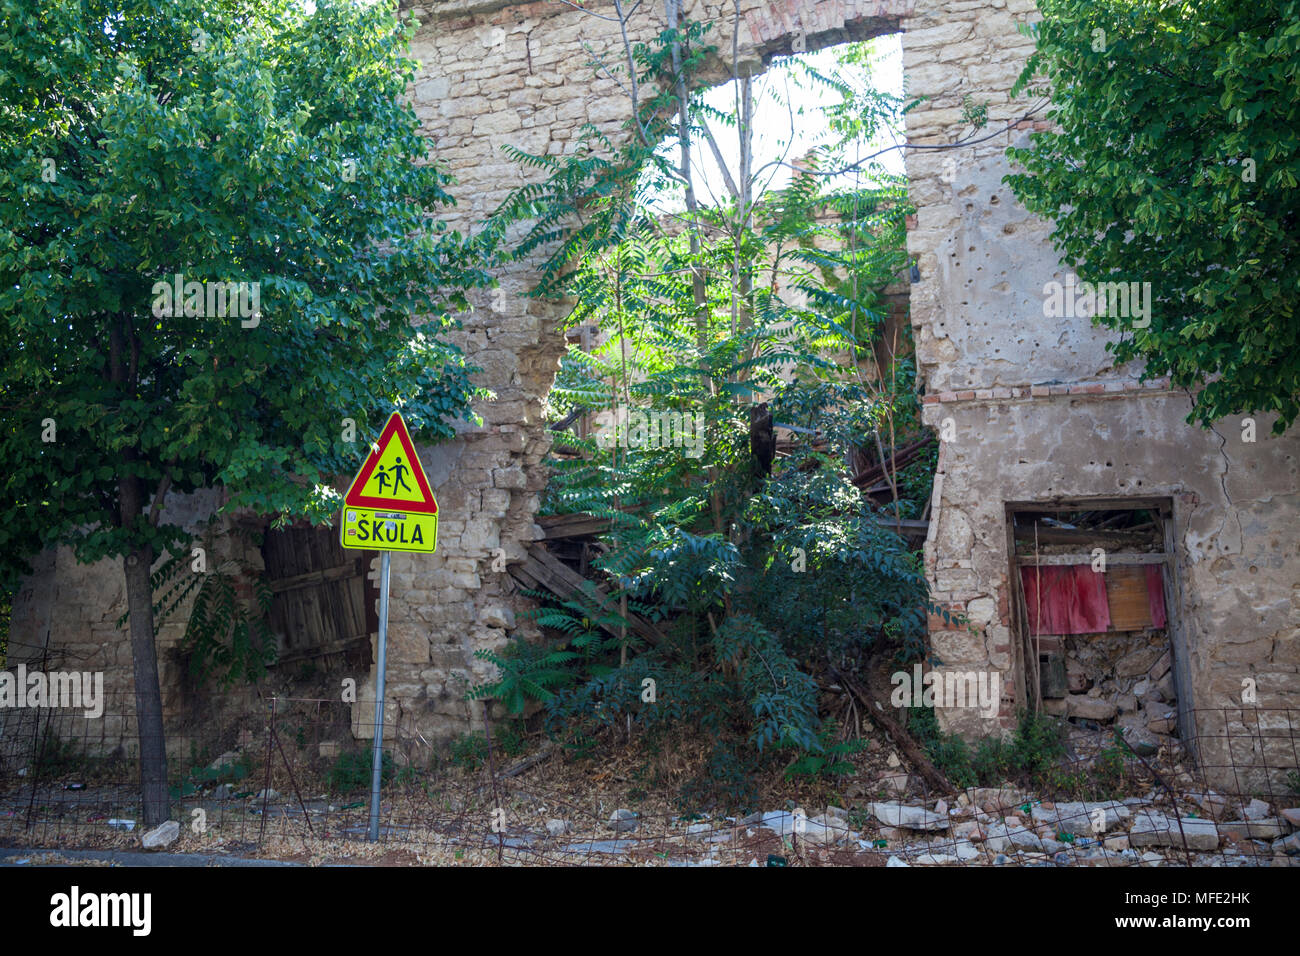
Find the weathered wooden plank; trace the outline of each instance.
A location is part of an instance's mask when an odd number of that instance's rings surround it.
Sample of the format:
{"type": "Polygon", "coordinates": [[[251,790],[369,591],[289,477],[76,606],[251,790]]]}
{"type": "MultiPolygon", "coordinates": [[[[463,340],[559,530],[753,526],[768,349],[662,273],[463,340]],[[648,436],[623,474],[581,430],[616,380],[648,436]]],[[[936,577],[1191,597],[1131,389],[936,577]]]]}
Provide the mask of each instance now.
{"type": "MultiPolygon", "coordinates": [[[[1091,564],[1092,559],[1090,554],[1078,554],[1054,555],[1017,555],[1017,563],[1022,566],[1067,566],[1085,564],[1091,564]]],[[[1107,553],[1105,557],[1107,566],[1165,564],[1169,556],[1161,551],[1156,553],[1107,553]]]]}
{"type": "MultiPolygon", "coordinates": [[[[590,603],[592,598],[586,591],[586,585],[592,585],[601,599],[611,603],[613,599],[606,590],[573,571],[552,555],[541,544],[534,544],[529,549],[523,564],[509,566],[512,575],[529,587],[540,587],[564,598],[590,603]]],[[[671,645],[667,644],[666,636],[651,623],[630,612],[627,615],[628,627],[653,646],[670,651],[671,645]]],[[[607,632],[616,637],[620,636],[615,627],[602,625],[607,632]]]]}

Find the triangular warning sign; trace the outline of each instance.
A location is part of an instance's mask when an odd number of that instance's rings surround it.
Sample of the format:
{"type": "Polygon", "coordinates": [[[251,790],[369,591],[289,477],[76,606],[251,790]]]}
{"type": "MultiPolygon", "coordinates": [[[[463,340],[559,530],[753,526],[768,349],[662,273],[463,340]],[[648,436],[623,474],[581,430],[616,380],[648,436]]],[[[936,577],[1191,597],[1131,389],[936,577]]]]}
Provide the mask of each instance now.
{"type": "Polygon", "coordinates": [[[404,421],[399,413],[394,412],[388,420],[375,448],[369,454],[345,495],[345,505],[360,508],[376,508],[423,514],[438,514],[438,507],[404,421]]]}

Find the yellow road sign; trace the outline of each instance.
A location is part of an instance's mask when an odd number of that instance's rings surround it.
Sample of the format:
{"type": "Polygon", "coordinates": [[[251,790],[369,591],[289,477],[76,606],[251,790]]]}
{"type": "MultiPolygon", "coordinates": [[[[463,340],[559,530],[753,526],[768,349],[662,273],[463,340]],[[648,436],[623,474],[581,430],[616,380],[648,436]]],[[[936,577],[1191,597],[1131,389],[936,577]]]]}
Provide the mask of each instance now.
{"type": "Polygon", "coordinates": [[[399,413],[394,412],[390,417],[377,443],[363,464],[345,495],[344,504],[351,507],[431,514],[437,514],[437,504],[403,419],[399,413]]]}
{"type": "Polygon", "coordinates": [[[426,514],[357,508],[344,506],[341,527],[341,543],[344,548],[390,551],[433,553],[436,548],[438,514],[426,514]]]}

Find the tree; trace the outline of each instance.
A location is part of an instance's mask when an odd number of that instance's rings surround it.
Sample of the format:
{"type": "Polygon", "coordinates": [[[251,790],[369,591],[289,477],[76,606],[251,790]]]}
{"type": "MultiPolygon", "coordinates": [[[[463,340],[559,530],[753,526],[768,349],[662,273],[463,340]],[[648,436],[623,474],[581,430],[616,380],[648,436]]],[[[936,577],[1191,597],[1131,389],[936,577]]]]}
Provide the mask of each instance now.
{"type": "MultiPolygon", "coordinates": [[[[591,567],[612,593],[546,602],[530,616],[559,642],[542,650],[519,641],[505,655],[483,655],[500,670],[499,679],[475,689],[521,710],[528,696],[545,702],[547,730],[581,748],[600,732],[699,733],[709,740],[710,761],[685,789],[690,802],[708,793],[744,805],[754,771],[777,751],[826,752],[815,675],[832,665],[852,670],[880,647],[916,653],[925,635],[926,584],[918,562],[843,469],[851,448],[880,447],[880,432],[921,431],[911,368],[903,342],[888,342],[884,290],[906,271],[906,185],[877,164],[858,162],[881,130],[901,127],[902,99],[871,89],[868,46],[847,46],[821,71],[793,60],[790,83],[825,87],[834,103],[814,109],[825,136],[783,188],[771,188],[779,166],[790,166],[797,93],[782,97],[782,82],[744,76],[733,48],[734,105],[715,109],[697,89],[709,32],[668,3],[665,30],[651,43],[627,48],[627,61],[642,69],[617,74],[634,107],[621,144],[588,128],[571,155],[509,153],[546,176],[517,190],[498,213],[497,233],[524,221],[518,257],[548,253],[535,295],[572,298],[571,326],[597,327],[609,337],[587,348],[569,345],[548,400],[560,421],[544,510],[595,514],[611,522],[591,567]],[[791,120],[780,158],[755,160],[753,116],[769,96],[791,120]],[[770,428],[782,427],[782,456],[772,468],[755,468],[750,429],[757,408],[770,428]],[[706,148],[717,158],[722,187],[714,197],[695,160],[706,148]],[[620,620],[627,611],[659,621],[663,640],[653,640],[620,620]],[[734,135],[736,161],[728,168],[719,142],[734,135]],[[576,436],[562,430],[589,415],[576,436]],[[852,165],[851,175],[820,175],[852,165]]],[[[915,518],[929,494],[927,474],[919,494],[894,480],[894,517],[915,518]]],[[[825,757],[799,766],[836,767],[825,757]]]]}
{"type": "Polygon", "coordinates": [[[0,302],[3,504],[0,552],[30,554],[45,544],[70,543],[80,561],[123,558],[133,657],[145,823],[167,818],[167,779],[149,569],[162,552],[186,546],[185,532],[163,518],[167,494],[212,486],[223,490],[226,508],[325,522],[341,502],[330,482],[352,470],[363,445],[395,406],[430,440],[448,436],[474,394],[464,357],[442,337],[469,286],[484,281],[468,243],[429,217],[451,199],[404,93],[416,65],[404,54],[414,25],[400,23],[390,5],[318,0],[312,12],[294,0],[4,0],[0,89],[0,302]]]}
{"type": "Polygon", "coordinates": [[[1055,220],[1054,241],[1063,258],[1085,282],[1151,282],[1150,314],[1134,322],[1115,308],[1095,321],[1124,334],[1110,346],[1119,362],[1142,358],[1147,376],[1169,374],[1175,386],[1198,390],[1191,418],[1207,425],[1227,414],[1276,411],[1278,434],[1300,414],[1300,278],[1294,266],[1300,247],[1300,99],[1295,91],[1300,58],[1300,3],[1291,0],[1170,2],[1163,0],[1040,0],[1043,21],[1029,28],[1038,44],[1017,86],[1021,88],[1041,73],[1049,82],[1055,129],[1035,135],[1030,146],[1009,152],[1027,171],[1006,178],[1027,208],[1055,220]]]}

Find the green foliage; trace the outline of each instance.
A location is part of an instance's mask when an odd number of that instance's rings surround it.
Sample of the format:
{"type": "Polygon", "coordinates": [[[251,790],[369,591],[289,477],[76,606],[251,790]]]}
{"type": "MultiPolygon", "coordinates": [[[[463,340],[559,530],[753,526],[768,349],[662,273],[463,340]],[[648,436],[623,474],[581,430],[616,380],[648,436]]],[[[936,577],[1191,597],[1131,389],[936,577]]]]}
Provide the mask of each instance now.
{"type": "Polygon", "coordinates": [[[1009,152],[1027,171],[1006,178],[1027,208],[1056,220],[1053,238],[1064,260],[1089,282],[1150,282],[1152,287],[1150,325],[1144,328],[1115,313],[1094,320],[1121,333],[1109,346],[1119,362],[1142,359],[1148,377],[1169,374],[1174,385],[1196,391],[1192,417],[1206,425],[1228,414],[1275,411],[1278,434],[1300,415],[1300,280],[1293,266],[1300,252],[1300,97],[1296,93],[1296,72],[1300,57],[1300,2],[1212,0],[1194,4],[1144,0],[1040,0],[1043,21],[1027,28],[1038,44],[1018,85],[1044,76],[1050,88],[1052,130],[1035,134],[1031,146],[1009,152]]]}
{"type": "MultiPolygon", "coordinates": [[[[638,733],[652,752],[691,732],[709,741],[710,751],[680,794],[689,803],[750,800],[755,771],[794,758],[797,774],[836,774],[847,763],[824,737],[816,676],[832,662],[853,671],[879,643],[915,654],[925,635],[926,584],[917,558],[845,474],[847,459],[922,436],[911,360],[904,354],[878,368],[886,322],[885,289],[907,270],[904,220],[910,209],[903,180],[853,161],[868,140],[899,123],[902,103],[870,88],[867,47],[850,45],[832,70],[795,69],[795,84],[831,90],[828,138],[802,163],[813,170],[854,169],[838,178],[798,172],[783,188],[765,191],[757,177],[717,204],[690,205],[682,186],[675,59],[688,71],[707,50],[705,30],[689,23],[634,51],[642,90],[658,90],[630,124],[624,147],[587,128],[576,151],[562,156],[512,155],[547,175],[512,194],[493,222],[496,235],[521,222],[525,238],[511,253],[523,257],[551,250],[534,296],[572,297],[572,326],[596,325],[607,337],[588,351],[570,345],[549,398],[555,418],[585,416],[596,430],[558,431],[544,510],[553,513],[585,512],[610,520],[594,568],[613,598],[590,592],[566,602],[546,601],[535,617],[553,643],[495,656],[499,679],[482,690],[519,712],[529,698],[543,703],[545,728],[576,752],[590,755],[601,738],[638,733]],[[770,476],[756,466],[749,439],[751,413],[763,401],[776,421],[797,429],[770,476]],[[649,648],[630,630],[622,645],[617,599],[664,630],[665,643],[649,648]],[[661,210],[676,201],[687,207],[667,218],[661,210]]],[[[713,110],[693,95],[687,106],[692,147],[700,150],[705,125],[737,131],[740,115],[713,110]]],[[[898,517],[918,516],[930,494],[921,464],[890,511],[898,517]]]]}
{"type": "Polygon", "coordinates": [[[835,777],[854,773],[856,768],[849,758],[863,749],[866,743],[863,739],[836,740],[835,726],[833,721],[828,720],[823,723],[818,735],[820,750],[803,752],[785,771],[787,777],[835,777]]]}
{"type": "Polygon", "coordinates": [[[42,734],[41,741],[34,754],[31,773],[37,778],[47,779],[83,773],[92,768],[94,763],[74,739],[61,739],[47,725],[42,734]]]}
{"type": "MultiPolygon", "coordinates": [[[[340,753],[327,774],[327,783],[331,792],[344,794],[371,789],[373,775],[373,748],[366,748],[362,750],[347,750],[340,753]]],[[[392,781],[395,767],[390,752],[382,751],[381,788],[392,781]]]]}
{"type": "MultiPolygon", "coordinates": [[[[484,732],[476,731],[458,736],[452,743],[450,753],[450,763],[469,771],[475,771],[486,765],[489,753],[488,738],[484,732]]],[[[506,721],[492,725],[492,752],[497,759],[510,759],[523,753],[526,745],[520,724],[516,721],[506,721]]]]}
{"type": "Polygon", "coordinates": [[[479,250],[431,221],[428,213],[451,202],[448,177],[433,163],[405,92],[416,66],[404,51],[414,24],[398,24],[391,5],[319,0],[312,10],[294,0],[3,1],[0,100],[0,340],[7,357],[0,375],[5,405],[0,451],[6,463],[0,548],[10,575],[41,545],[63,541],[87,562],[149,545],[157,554],[187,539],[183,528],[152,520],[144,509],[155,491],[221,487],[228,507],[325,521],[340,503],[331,481],[355,468],[358,445],[342,441],[343,419],[351,417],[363,442],[396,406],[428,440],[448,437],[473,393],[463,355],[444,338],[469,286],[485,282],[479,250]],[[177,274],[186,281],[259,283],[260,317],[159,314],[157,284],[177,274]],[[56,425],[56,441],[42,441],[44,420],[56,425]]]}
{"type": "Polygon", "coordinates": [[[497,680],[471,689],[467,696],[470,700],[489,698],[501,701],[512,715],[523,712],[529,700],[546,701],[554,696],[553,688],[574,680],[574,674],[563,666],[579,657],[576,653],[531,644],[521,639],[515,639],[501,655],[486,649],[475,652],[475,657],[495,665],[500,676],[497,680]]]}
{"type": "Polygon", "coordinates": [[[1062,724],[1058,719],[1045,715],[1035,715],[1023,710],[1018,717],[1017,728],[1009,741],[997,736],[983,738],[973,752],[961,738],[940,732],[933,708],[914,707],[909,709],[909,731],[924,747],[932,762],[957,786],[997,786],[1007,780],[1044,781],[1065,755],[1062,724]]]}
{"type": "Polygon", "coordinates": [[[1131,777],[1126,760],[1127,750],[1120,737],[1087,763],[1065,764],[1064,727],[1060,720],[1046,715],[1034,715],[1024,711],[1019,714],[1016,730],[1008,741],[996,736],[982,738],[973,751],[962,738],[940,732],[933,708],[909,708],[908,730],[923,746],[930,760],[958,787],[1000,786],[1008,780],[1030,785],[1045,794],[1067,799],[1111,799],[1122,795],[1131,777]]]}
{"type": "Polygon", "coordinates": [[[212,784],[227,781],[234,783],[240,782],[248,777],[253,768],[253,758],[251,753],[241,752],[234,764],[223,764],[216,766],[197,766],[188,771],[180,781],[169,788],[170,796],[175,799],[196,794],[203,788],[212,784]]]}

